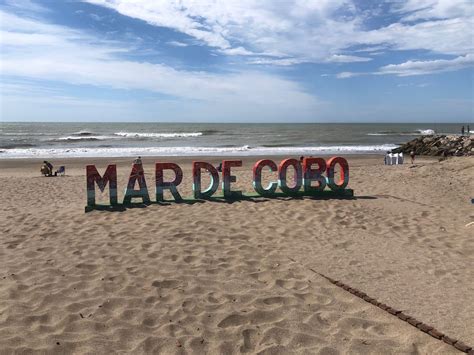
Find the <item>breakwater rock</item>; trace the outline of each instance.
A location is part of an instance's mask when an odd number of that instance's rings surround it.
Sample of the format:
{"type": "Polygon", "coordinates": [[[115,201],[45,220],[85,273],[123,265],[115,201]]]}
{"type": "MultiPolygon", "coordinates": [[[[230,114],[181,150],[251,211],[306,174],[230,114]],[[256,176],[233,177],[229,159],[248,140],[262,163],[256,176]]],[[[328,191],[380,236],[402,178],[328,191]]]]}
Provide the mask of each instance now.
{"type": "Polygon", "coordinates": [[[426,136],[419,137],[408,142],[399,147],[392,150],[392,153],[398,153],[402,152],[408,154],[412,151],[414,151],[416,155],[441,156],[463,156],[474,155],[474,136],[444,135],[432,135],[426,136]]]}

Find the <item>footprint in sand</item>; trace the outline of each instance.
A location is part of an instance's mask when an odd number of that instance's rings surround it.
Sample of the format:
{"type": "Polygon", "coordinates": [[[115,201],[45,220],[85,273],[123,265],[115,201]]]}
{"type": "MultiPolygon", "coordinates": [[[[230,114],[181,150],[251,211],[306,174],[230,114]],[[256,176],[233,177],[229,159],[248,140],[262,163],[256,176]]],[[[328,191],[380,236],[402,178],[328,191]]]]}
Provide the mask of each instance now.
{"type": "Polygon", "coordinates": [[[240,347],[240,351],[244,353],[246,352],[250,352],[255,348],[257,340],[257,331],[254,329],[245,329],[242,333],[242,335],[244,340],[244,344],[240,347]]]}
{"type": "Polygon", "coordinates": [[[169,289],[170,288],[176,288],[180,286],[184,285],[184,282],[180,280],[171,279],[165,280],[167,279],[160,281],[157,280],[152,283],[152,286],[159,288],[169,289]]]}

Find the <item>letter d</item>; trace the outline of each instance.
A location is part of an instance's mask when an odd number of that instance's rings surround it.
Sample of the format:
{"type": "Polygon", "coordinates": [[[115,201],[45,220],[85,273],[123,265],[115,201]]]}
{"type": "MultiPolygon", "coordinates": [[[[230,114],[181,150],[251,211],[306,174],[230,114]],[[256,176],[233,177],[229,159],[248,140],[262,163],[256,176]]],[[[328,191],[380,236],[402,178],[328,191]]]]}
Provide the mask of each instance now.
{"type": "Polygon", "coordinates": [[[219,176],[217,171],[215,167],[209,163],[205,162],[193,162],[193,190],[195,199],[208,199],[217,191],[219,184],[219,176]],[[201,191],[201,170],[203,169],[207,170],[211,175],[211,183],[209,187],[205,191],[201,191]]]}

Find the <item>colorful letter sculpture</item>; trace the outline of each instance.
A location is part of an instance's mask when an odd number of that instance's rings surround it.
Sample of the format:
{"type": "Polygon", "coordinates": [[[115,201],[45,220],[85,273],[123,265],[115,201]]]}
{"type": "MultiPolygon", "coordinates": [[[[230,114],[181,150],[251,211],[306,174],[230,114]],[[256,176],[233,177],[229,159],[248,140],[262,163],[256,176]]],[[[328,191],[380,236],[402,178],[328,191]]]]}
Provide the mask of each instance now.
{"type": "Polygon", "coordinates": [[[107,182],[109,185],[109,195],[110,205],[116,205],[118,201],[117,200],[117,174],[116,165],[108,165],[105,172],[103,177],[101,177],[96,168],[95,165],[86,165],[87,183],[87,206],[95,206],[96,203],[95,198],[95,184],[96,182],[100,191],[104,193],[107,182]]]}
{"type": "Polygon", "coordinates": [[[344,190],[348,184],[349,180],[349,167],[346,159],[339,157],[332,157],[327,162],[327,173],[328,183],[327,183],[331,190],[336,191],[340,190],[344,190]],[[334,177],[334,172],[336,164],[340,164],[340,182],[336,184],[334,177]]]}
{"type": "Polygon", "coordinates": [[[294,159],[286,159],[281,162],[279,166],[278,173],[279,178],[278,183],[279,188],[286,194],[291,195],[297,194],[301,187],[302,183],[302,169],[301,165],[298,160],[294,159]],[[294,176],[295,184],[293,187],[289,187],[287,183],[287,170],[289,166],[293,166],[295,170],[295,178],[294,176]]]}
{"type": "Polygon", "coordinates": [[[177,164],[173,163],[156,163],[155,167],[156,179],[155,177],[156,187],[156,201],[164,201],[163,191],[168,188],[176,201],[181,201],[182,198],[177,189],[177,187],[182,181],[183,177],[183,173],[181,168],[177,164]],[[175,177],[174,181],[168,182],[164,182],[164,170],[173,170],[175,177]]]}
{"type": "Polygon", "coordinates": [[[274,161],[268,159],[264,159],[259,161],[254,165],[253,170],[253,186],[256,192],[260,195],[269,197],[275,194],[278,184],[277,182],[270,182],[266,188],[263,188],[261,180],[262,180],[262,171],[264,167],[268,166],[272,172],[277,171],[278,167],[274,161]]]}
{"type": "Polygon", "coordinates": [[[149,204],[150,200],[145,178],[143,168],[141,164],[133,164],[132,170],[129,179],[125,193],[123,204],[130,204],[133,198],[141,198],[144,204],[149,204]],[[139,189],[135,191],[135,185],[138,181],[139,189]]]}
{"type": "Polygon", "coordinates": [[[326,186],[326,178],[322,175],[326,170],[326,161],[321,158],[315,158],[309,157],[311,158],[304,158],[303,163],[303,169],[304,175],[303,179],[304,191],[308,193],[316,191],[323,191],[326,186]],[[316,186],[312,186],[310,182],[315,181],[319,184],[316,186]],[[315,164],[319,165],[317,169],[313,169],[312,166],[315,164]]]}
{"type": "Polygon", "coordinates": [[[236,182],[236,177],[231,174],[231,167],[242,167],[242,161],[240,160],[236,161],[232,161],[224,160],[222,164],[222,187],[224,198],[238,198],[242,196],[242,191],[231,191],[230,186],[232,182],[236,182]]]}
{"type": "MultiPolygon", "coordinates": [[[[349,167],[346,159],[339,157],[334,157],[327,160],[320,158],[303,158],[303,163],[295,159],[283,159],[279,165],[269,159],[258,160],[253,167],[253,187],[258,196],[268,197],[287,196],[340,197],[353,197],[353,190],[346,188],[349,182],[349,167]],[[262,170],[267,167],[273,173],[278,175],[278,181],[270,181],[266,187],[262,187],[262,170]],[[290,187],[287,170],[291,167],[294,172],[293,182],[290,187]],[[339,179],[335,179],[335,169],[339,165],[339,179]],[[276,192],[278,187],[282,192],[276,192]],[[326,185],[330,190],[325,190],[326,185]]],[[[219,173],[213,165],[207,162],[193,162],[192,170],[193,178],[193,197],[190,201],[218,198],[223,198],[227,200],[256,197],[252,195],[245,195],[240,191],[231,189],[231,184],[236,182],[236,176],[231,174],[231,168],[242,167],[242,160],[223,160],[222,165],[222,196],[213,196],[219,188],[219,173]],[[202,187],[202,172],[206,170],[210,178],[210,184],[203,192],[202,187]]],[[[86,211],[107,207],[107,205],[96,205],[95,184],[99,187],[100,192],[104,192],[107,184],[109,184],[110,206],[118,206],[117,187],[117,172],[116,165],[108,165],[104,175],[100,175],[94,165],[86,165],[87,179],[87,204],[86,211]]],[[[176,202],[184,200],[178,190],[183,178],[183,172],[179,165],[169,162],[162,163],[158,162],[155,165],[155,176],[156,202],[165,201],[164,191],[168,189],[176,202]],[[174,179],[170,181],[165,181],[164,175],[165,169],[174,172],[174,179]]],[[[151,204],[142,164],[133,164],[123,199],[122,205],[130,205],[133,199],[140,198],[142,204],[151,204]],[[138,189],[134,188],[138,182],[138,189]]]]}
{"type": "Polygon", "coordinates": [[[219,177],[217,169],[211,164],[206,162],[193,162],[193,183],[194,199],[208,199],[217,191],[219,183],[219,177]],[[211,177],[211,182],[209,187],[205,191],[201,191],[201,169],[206,169],[210,173],[211,177]]]}

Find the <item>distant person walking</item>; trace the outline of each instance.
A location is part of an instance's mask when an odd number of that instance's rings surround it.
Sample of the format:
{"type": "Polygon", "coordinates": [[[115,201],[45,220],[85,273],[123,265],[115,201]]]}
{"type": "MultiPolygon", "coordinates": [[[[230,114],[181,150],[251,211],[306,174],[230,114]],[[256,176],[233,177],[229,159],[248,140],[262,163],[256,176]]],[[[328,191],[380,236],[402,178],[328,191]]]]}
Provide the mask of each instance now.
{"type": "Polygon", "coordinates": [[[467,132],[466,132],[469,137],[470,135],[470,127],[471,126],[467,125],[467,132]]]}
{"type": "Polygon", "coordinates": [[[465,133],[465,129],[464,126],[462,126],[461,133],[461,134],[463,137],[465,133]]]}
{"type": "Polygon", "coordinates": [[[410,152],[411,164],[413,165],[415,161],[415,151],[413,150],[411,151],[410,152]]]}

